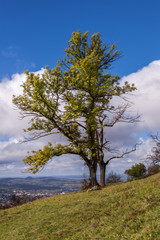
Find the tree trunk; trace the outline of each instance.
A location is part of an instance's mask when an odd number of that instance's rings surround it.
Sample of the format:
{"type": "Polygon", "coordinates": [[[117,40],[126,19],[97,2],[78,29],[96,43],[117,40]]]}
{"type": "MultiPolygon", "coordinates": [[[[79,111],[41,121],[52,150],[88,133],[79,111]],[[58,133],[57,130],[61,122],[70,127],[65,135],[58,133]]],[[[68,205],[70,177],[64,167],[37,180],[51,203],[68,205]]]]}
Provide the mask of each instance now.
{"type": "Polygon", "coordinates": [[[97,178],[96,173],[97,169],[93,166],[89,166],[90,176],[90,182],[92,187],[96,185],[99,185],[97,181],[97,178]]]}
{"type": "Polygon", "coordinates": [[[99,164],[100,170],[100,186],[104,187],[105,185],[105,177],[106,169],[106,165],[102,162],[103,163],[99,164]]]}

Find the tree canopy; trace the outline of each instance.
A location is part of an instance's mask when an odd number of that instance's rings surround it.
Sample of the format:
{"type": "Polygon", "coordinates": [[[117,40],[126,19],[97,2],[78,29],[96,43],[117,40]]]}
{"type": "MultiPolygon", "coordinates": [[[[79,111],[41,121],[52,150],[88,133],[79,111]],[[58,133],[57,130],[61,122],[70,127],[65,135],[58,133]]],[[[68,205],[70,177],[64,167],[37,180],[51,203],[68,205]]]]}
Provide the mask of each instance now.
{"type": "Polygon", "coordinates": [[[135,178],[140,178],[144,176],[146,172],[146,168],[144,164],[142,163],[137,164],[133,165],[130,169],[126,170],[125,169],[125,174],[129,175],[131,177],[137,179],[135,178]]]}
{"type": "Polygon", "coordinates": [[[104,134],[104,129],[113,127],[117,122],[135,122],[139,116],[131,117],[125,114],[128,107],[128,102],[124,97],[126,94],[135,90],[134,84],[131,85],[127,82],[122,86],[117,75],[110,74],[109,69],[113,62],[118,59],[121,55],[116,49],[115,45],[110,46],[103,43],[99,33],[92,35],[89,39],[88,32],[82,33],[79,31],[72,33],[72,37],[68,43],[63,60],[57,62],[57,65],[52,69],[46,68],[43,74],[36,75],[27,71],[26,70],[27,80],[22,84],[23,94],[18,96],[13,96],[13,103],[21,110],[22,117],[31,116],[30,127],[24,131],[31,133],[29,140],[34,140],[45,136],[59,133],[66,137],[67,141],[66,145],[49,143],[44,148],[37,151],[33,151],[26,156],[23,160],[29,166],[29,170],[34,174],[38,171],[52,158],[65,154],[75,154],[80,156],[89,169],[91,184],[93,186],[98,184],[96,175],[98,164],[100,168],[100,185],[105,185],[105,172],[106,166],[112,159],[121,158],[135,149],[129,151],[125,151],[120,154],[113,154],[113,156],[107,159],[105,157],[105,151],[112,152],[109,141],[104,134]],[[125,101],[122,103],[114,105],[112,100],[114,96],[125,101]]]}

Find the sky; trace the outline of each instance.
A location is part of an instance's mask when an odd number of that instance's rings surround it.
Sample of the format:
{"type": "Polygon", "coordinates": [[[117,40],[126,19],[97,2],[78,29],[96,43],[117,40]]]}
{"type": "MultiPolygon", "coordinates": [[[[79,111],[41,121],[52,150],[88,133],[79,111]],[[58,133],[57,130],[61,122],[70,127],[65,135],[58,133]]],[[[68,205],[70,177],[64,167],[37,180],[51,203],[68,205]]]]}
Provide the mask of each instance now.
{"type": "MultiPolygon", "coordinates": [[[[0,2],[0,61],[1,65],[0,70],[0,177],[25,177],[29,175],[26,171],[26,167],[21,160],[26,156],[27,151],[41,148],[49,141],[62,141],[60,137],[56,139],[40,139],[37,141],[19,144],[24,135],[23,130],[28,124],[28,119],[20,120],[18,111],[16,111],[12,103],[12,94],[19,95],[22,90],[20,86],[25,79],[24,71],[28,70],[31,72],[43,72],[44,67],[47,65],[52,68],[56,65],[56,61],[60,59],[64,56],[64,51],[71,36],[72,32],[79,30],[83,32],[89,31],[90,36],[94,33],[100,32],[103,42],[107,44],[116,44],[118,50],[122,52],[123,56],[112,65],[110,72],[119,75],[122,83],[126,81],[130,83],[135,83],[137,90],[129,97],[133,104],[129,112],[142,114],[140,123],[129,125],[119,125],[107,133],[112,142],[121,148],[125,143],[129,148],[139,141],[143,143],[137,151],[120,160],[115,160],[110,163],[107,168],[107,172],[113,171],[117,173],[123,173],[125,169],[129,168],[134,164],[142,161],[151,151],[153,144],[149,136],[150,133],[156,134],[160,128],[160,107],[159,103],[160,81],[160,13],[159,15],[160,3],[158,0],[150,1],[134,0],[116,0],[112,1],[104,0],[95,1],[95,0],[68,1],[62,0],[58,1],[50,0],[23,0],[6,0],[0,2]]],[[[81,175],[88,172],[82,161],[75,156],[66,155],[56,158],[49,162],[41,172],[34,176],[81,175]]]]}

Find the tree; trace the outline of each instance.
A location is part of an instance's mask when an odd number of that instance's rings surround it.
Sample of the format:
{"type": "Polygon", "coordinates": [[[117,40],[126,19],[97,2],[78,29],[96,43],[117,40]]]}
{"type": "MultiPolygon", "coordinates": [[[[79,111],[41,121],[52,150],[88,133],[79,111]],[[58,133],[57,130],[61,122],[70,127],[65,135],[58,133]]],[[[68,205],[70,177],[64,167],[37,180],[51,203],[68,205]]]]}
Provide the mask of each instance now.
{"type": "Polygon", "coordinates": [[[13,102],[21,111],[22,117],[31,116],[30,127],[24,131],[31,133],[29,140],[35,140],[41,137],[59,133],[67,138],[67,145],[58,144],[54,147],[51,142],[42,149],[28,153],[27,157],[23,159],[24,163],[30,166],[29,171],[35,173],[45,165],[47,161],[55,156],[59,156],[65,154],[75,154],[80,156],[89,169],[91,185],[93,186],[98,184],[96,175],[98,164],[100,168],[100,185],[105,186],[105,174],[106,166],[112,159],[121,158],[135,149],[135,148],[117,155],[115,155],[106,160],[104,156],[105,151],[111,152],[110,142],[104,138],[104,129],[112,127],[118,122],[133,122],[137,120],[138,116],[134,117],[126,116],[125,113],[129,104],[124,95],[135,90],[134,84],[130,85],[126,81],[123,86],[120,85],[118,76],[107,72],[113,62],[121,56],[119,52],[115,50],[116,45],[108,46],[103,44],[99,33],[93,35],[88,40],[88,32],[82,33],[78,31],[73,33],[72,37],[68,43],[68,47],[65,51],[65,56],[62,61],[58,61],[56,67],[52,69],[46,68],[44,74],[38,75],[26,71],[27,77],[26,81],[22,84],[23,90],[23,94],[19,96],[13,96],[13,102]],[[115,97],[124,100],[122,104],[112,105],[111,100],[115,97]]]}
{"type": "Polygon", "coordinates": [[[148,168],[148,175],[153,175],[160,172],[160,165],[156,164],[152,165],[151,164],[148,168]]]}
{"type": "Polygon", "coordinates": [[[160,162],[160,140],[158,134],[156,135],[152,135],[152,134],[150,135],[155,144],[156,145],[152,148],[151,152],[152,153],[147,155],[147,161],[148,159],[150,163],[148,169],[148,174],[151,175],[155,174],[159,172],[160,172],[160,164],[159,166],[160,162]]]}
{"type": "Polygon", "coordinates": [[[125,174],[129,175],[131,177],[137,179],[135,178],[139,178],[143,177],[146,172],[146,168],[144,164],[140,163],[138,164],[133,165],[130,169],[126,170],[125,169],[125,174]]]}
{"type": "Polygon", "coordinates": [[[151,161],[151,166],[152,166],[156,165],[160,163],[160,140],[158,134],[156,135],[151,135],[152,140],[155,142],[155,145],[152,149],[152,153],[148,155],[147,156],[147,160],[151,161]]]}
{"type": "Polygon", "coordinates": [[[121,177],[121,176],[113,172],[110,172],[106,180],[106,184],[115,183],[117,183],[122,182],[121,177]]]}

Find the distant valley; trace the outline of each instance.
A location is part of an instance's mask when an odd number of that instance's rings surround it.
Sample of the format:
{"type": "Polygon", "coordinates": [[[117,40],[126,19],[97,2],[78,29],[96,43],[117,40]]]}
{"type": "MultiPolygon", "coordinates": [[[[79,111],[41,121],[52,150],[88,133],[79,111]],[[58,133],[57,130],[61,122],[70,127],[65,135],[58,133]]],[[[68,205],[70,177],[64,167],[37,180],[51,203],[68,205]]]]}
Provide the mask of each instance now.
{"type": "Polygon", "coordinates": [[[75,191],[80,189],[81,185],[81,178],[70,176],[72,177],[69,176],[65,177],[40,177],[34,178],[30,177],[24,178],[0,178],[0,201],[5,202],[9,200],[13,194],[17,195],[21,195],[25,194],[32,197],[32,198],[37,197],[48,197],[61,194],[65,194],[66,193],[75,191]]]}

